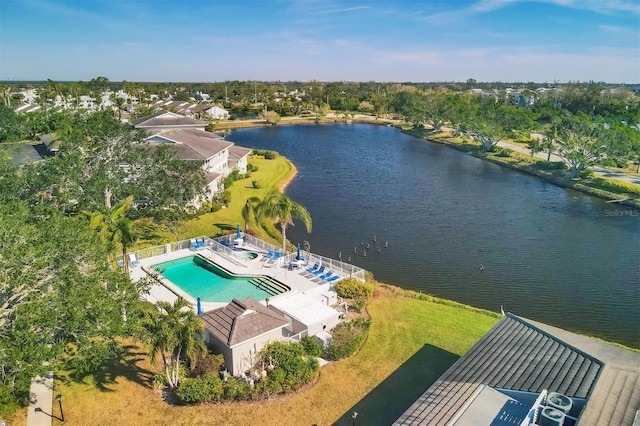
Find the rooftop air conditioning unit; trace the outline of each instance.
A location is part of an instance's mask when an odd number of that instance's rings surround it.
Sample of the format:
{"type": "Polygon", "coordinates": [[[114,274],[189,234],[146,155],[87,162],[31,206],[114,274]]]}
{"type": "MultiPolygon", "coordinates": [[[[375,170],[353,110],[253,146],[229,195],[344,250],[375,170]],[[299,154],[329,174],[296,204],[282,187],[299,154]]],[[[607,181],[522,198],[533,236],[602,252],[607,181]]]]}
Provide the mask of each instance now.
{"type": "Polygon", "coordinates": [[[566,414],[571,410],[572,406],[572,399],[560,393],[552,392],[547,395],[546,401],[546,405],[554,408],[561,411],[566,414]]]}
{"type": "Polygon", "coordinates": [[[565,416],[563,412],[552,407],[547,406],[547,407],[542,408],[538,422],[539,426],[562,426],[564,422],[565,416]]]}

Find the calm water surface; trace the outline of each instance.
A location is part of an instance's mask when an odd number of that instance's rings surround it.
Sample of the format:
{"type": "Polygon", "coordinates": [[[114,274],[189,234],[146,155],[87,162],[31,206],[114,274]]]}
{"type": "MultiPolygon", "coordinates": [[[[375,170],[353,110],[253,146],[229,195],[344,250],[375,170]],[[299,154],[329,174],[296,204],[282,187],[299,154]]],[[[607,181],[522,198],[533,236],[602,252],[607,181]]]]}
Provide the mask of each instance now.
{"type": "Polygon", "coordinates": [[[313,252],[336,258],[341,254],[342,258],[371,271],[380,281],[496,311],[500,309],[543,322],[640,348],[640,216],[640,210],[614,205],[593,197],[560,188],[537,179],[470,156],[445,146],[414,138],[389,127],[358,124],[335,124],[246,129],[232,132],[227,138],[241,146],[274,150],[289,158],[299,169],[286,194],[309,210],[313,219],[313,234],[307,235],[301,222],[286,231],[293,243],[309,240],[313,252]]]}

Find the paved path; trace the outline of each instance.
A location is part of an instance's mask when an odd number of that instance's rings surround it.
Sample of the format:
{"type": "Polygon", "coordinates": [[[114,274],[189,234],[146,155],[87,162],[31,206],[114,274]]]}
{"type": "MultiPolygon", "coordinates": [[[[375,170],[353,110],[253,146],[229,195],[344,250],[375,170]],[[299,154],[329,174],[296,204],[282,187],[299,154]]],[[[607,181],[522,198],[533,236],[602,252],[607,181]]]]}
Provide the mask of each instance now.
{"type": "MultiPolygon", "coordinates": [[[[599,166],[591,166],[590,169],[593,170],[595,174],[608,178],[622,181],[637,185],[640,185],[640,177],[612,170],[599,166]]],[[[530,155],[530,151],[527,147],[509,142],[501,141],[498,146],[509,148],[517,152],[530,155]]],[[[564,161],[558,156],[552,153],[550,160],[556,162],[564,161]]],[[[535,157],[547,160],[547,153],[536,153],[535,157]]]]}
{"type": "Polygon", "coordinates": [[[26,426],[52,426],[52,416],[60,417],[60,413],[52,414],[53,404],[53,372],[48,372],[44,378],[38,376],[31,381],[30,392],[30,401],[28,409],[26,426]]]}

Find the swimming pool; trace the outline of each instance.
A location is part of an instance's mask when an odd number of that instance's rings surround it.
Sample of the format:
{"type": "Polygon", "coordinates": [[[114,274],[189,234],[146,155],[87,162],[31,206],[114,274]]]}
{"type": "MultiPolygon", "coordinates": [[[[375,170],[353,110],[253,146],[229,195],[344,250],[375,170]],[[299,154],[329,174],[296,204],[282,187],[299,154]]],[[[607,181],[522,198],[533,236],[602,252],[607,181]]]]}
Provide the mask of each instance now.
{"type": "Polygon", "coordinates": [[[214,264],[198,256],[189,256],[182,258],[153,265],[152,269],[160,274],[165,278],[195,299],[199,296],[203,302],[229,302],[235,298],[240,300],[250,296],[259,301],[285,292],[290,289],[278,281],[266,276],[257,276],[253,277],[232,275],[214,264]]]}

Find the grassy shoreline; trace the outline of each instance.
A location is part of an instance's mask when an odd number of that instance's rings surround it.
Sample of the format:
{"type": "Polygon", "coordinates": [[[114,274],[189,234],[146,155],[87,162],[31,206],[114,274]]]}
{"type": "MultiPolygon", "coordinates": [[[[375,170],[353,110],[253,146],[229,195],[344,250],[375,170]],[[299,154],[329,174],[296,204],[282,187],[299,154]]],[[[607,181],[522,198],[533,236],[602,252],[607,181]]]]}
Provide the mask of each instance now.
{"type": "MultiPolygon", "coordinates": [[[[619,204],[640,209],[640,192],[632,193],[610,191],[613,182],[615,187],[615,180],[611,179],[592,177],[575,180],[566,176],[566,171],[560,170],[546,170],[539,168],[536,164],[544,161],[530,158],[529,156],[515,152],[509,157],[501,157],[492,153],[480,153],[479,144],[465,143],[461,140],[444,134],[434,135],[424,129],[416,129],[399,124],[397,120],[378,119],[372,116],[365,118],[355,117],[351,118],[331,117],[324,117],[319,120],[311,117],[280,121],[277,125],[323,124],[340,123],[361,123],[365,124],[390,125],[409,135],[432,142],[446,145],[494,163],[538,178],[563,188],[577,191],[609,201],[615,201],[619,204]]],[[[256,121],[236,121],[218,122],[216,131],[270,126],[266,122],[256,121]]]]}
{"type": "Polygon", "coordinates": [[[592,177],[584,178],[577,180],[567,177],[565,170],[547,170],[539,168],[539,164],[547,163],[543,160],[536,159],[524,154],[513,152],[507,158],[495,153],[482,153],[479,144],[472,143],[458,138],[454,138],[442,133],[434,135],[423,129],[417,129],[398,127],[404,133],[432,142],[449,146],[474,156],[517,171],[534,176],[560,187],[577,191],[610,201],[617,201],[618,204],[636,208],[640,208],[640,189],[637,193],[623,192],[613,192],[602,187],[611,179],[592,177]]]}

